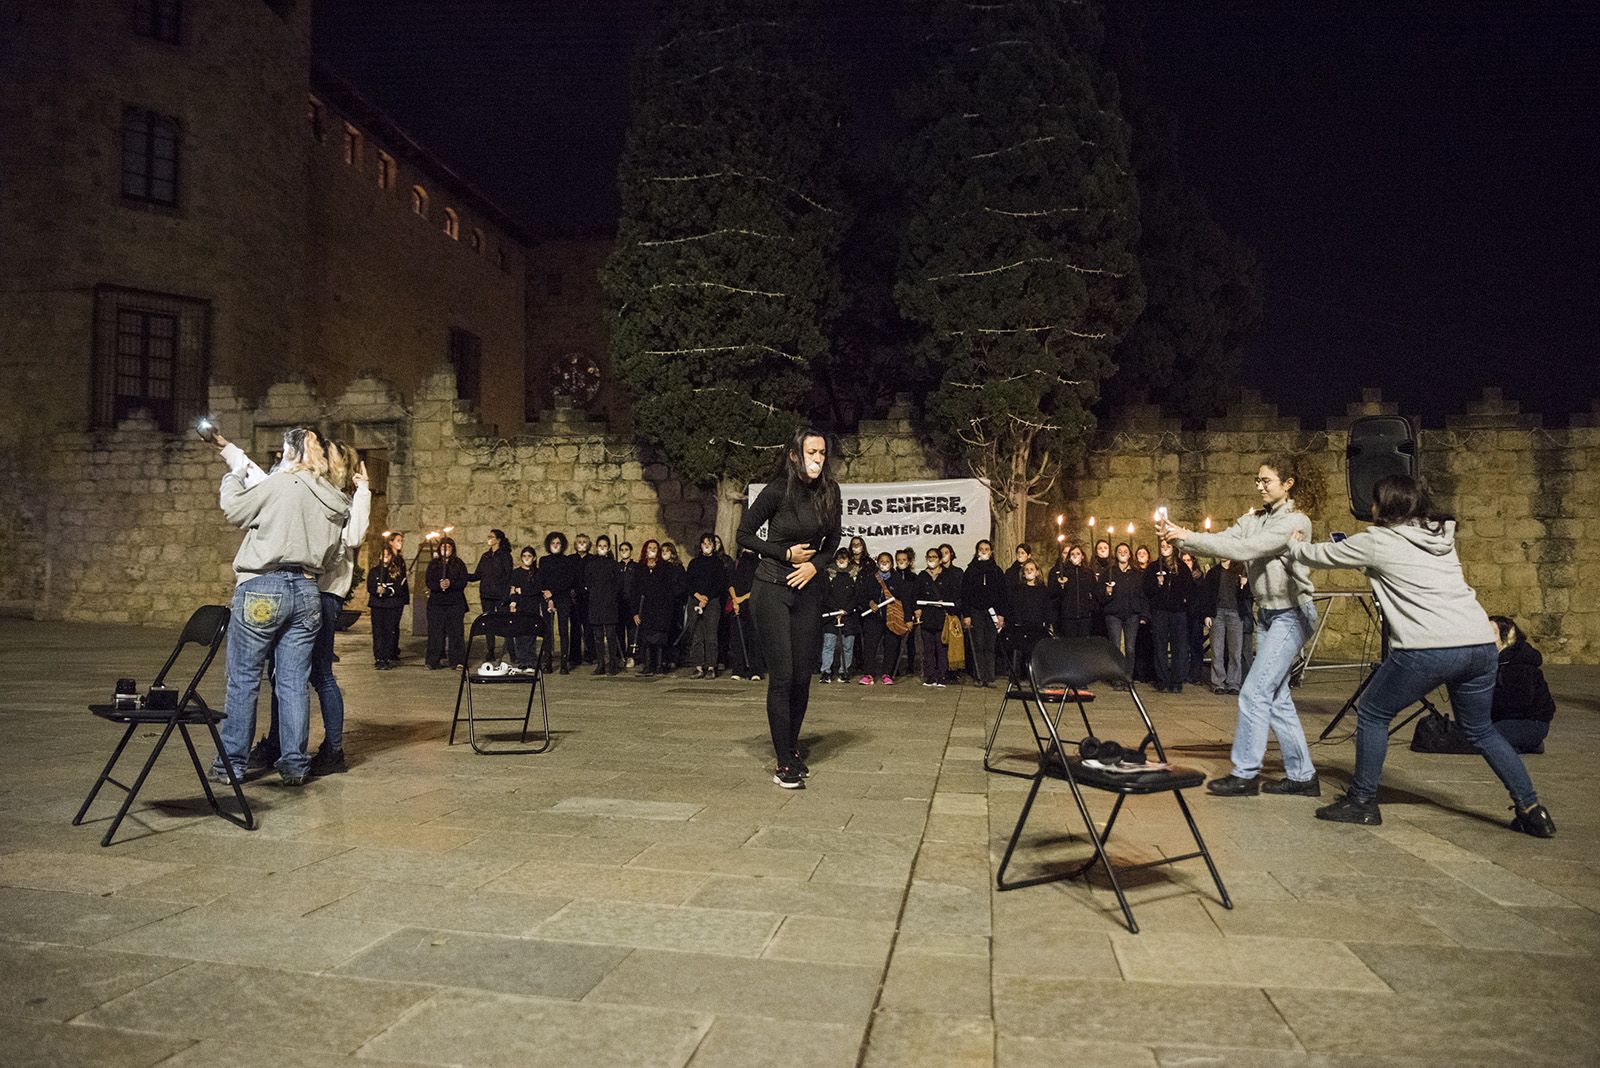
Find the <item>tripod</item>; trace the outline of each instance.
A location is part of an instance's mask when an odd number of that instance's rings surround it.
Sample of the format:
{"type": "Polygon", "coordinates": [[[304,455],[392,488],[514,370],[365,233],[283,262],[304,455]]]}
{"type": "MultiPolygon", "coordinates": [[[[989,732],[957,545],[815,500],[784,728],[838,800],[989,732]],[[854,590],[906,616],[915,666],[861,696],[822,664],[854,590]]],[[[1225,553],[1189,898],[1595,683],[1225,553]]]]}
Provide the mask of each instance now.
{"type": "MultiPolygon", "coordinates": [[[[1380,604],[1375,604],[1380,630],[1380,662],[1370,666],[1367,673],[1337,713],[1320,734],[1319,741],[1325,741],[1346,715],[1357,708],[1360,698],[1372,680],[1383,659],[1389,655],[1391,645],[1390,630],[1380,604]]],[[[1389,728],[1388,735],[1393,736],[1414,720],[1425,713],[1442,715],[1425,694],[1420,700],[1417,709],[1389,728]]]]}

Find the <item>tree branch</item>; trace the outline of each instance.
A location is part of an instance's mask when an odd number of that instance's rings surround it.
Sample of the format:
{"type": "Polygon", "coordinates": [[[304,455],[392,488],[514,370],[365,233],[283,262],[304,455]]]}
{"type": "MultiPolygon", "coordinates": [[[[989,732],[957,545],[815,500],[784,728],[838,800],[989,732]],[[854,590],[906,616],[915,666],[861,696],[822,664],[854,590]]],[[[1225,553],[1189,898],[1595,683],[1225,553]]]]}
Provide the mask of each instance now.
{"type": "Polygon", "coordinates": [[[724,169],[719,171],[693,175],[671,176],[649,176],[647,180],[665,182],[682,182],[712,180],[729,177],[739,177],[773,184],[797,197],[821,211],[837,214],[835,210],[807,196],[798,190],[766,175],[748,173],[732,169],[724,169]]]}
{"type": "Polygon", "coordinates": [[[681,348],[670,350],[642,350],[642,355],[659,356],[669,356],[741,351],[748,349],[755,349],[783,357],[797,363],[806,362],[799,356],[774,347],[758,343],[746,343],[738,345],[681,348]]]}
{"type": "Polygon", "coordinates": [[[760,237],[764,239],[794,242],[794,238],[786,235],[775,235],[751,230],[735,228],[724,228],[702,234],[679,238],[644,241],[637,242],[638,247],[656,247],[697,241],[728,234],[737,234],[760,237]]]}

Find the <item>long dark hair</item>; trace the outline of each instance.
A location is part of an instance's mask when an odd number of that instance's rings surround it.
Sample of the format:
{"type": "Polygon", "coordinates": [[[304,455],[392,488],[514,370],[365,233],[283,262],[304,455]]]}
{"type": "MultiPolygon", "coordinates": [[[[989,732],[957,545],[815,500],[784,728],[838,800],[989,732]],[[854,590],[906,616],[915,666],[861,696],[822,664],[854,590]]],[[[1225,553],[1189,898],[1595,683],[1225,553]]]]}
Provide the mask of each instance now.
{"type": "Polygon", "coordinates": [[[840,494],[839,486],[832,472],[833,445],[828,435],[810,426],[802,426],[797,429],[785,450],[782,466],[786,479],[786,494],[792,496],[809,495],[814,509],[825,529],[830,530],[838,523],[840,494]],[[826,451],[821,472],[815,479],[808,480],[804,473],[804,442],[811,437],[821,438],[825,442],[826,451]]]}
{"type": "Polygon", "coordinates": [[[1293,479],[1294,484],[1289,493],[1297,511],[1308,514],[1317,508],[1322,498],[1322,481],[1318,472],[1303,461],[1302,456],[1287,451],[1270,454],[1264,457],[1257,466],[1269,468],[1285,483],[1293,479]]]}
{"type": "Polygon", "coordinates": [[[1379,479],[1373,488],[1374,522],[1382,526],[1398,526],[1415,520],[1434,533],[1442,532],[1444,521],[1454,518],[1436,508],[1425,480],[1401,474],[1392,474],[1379,479]]]}
{"type": "Polygon", "coordinates": [[[503,552],[509,555],[510,553],[509,541],[504,531],[493,527],[490,532],[496,537],[498,544],[498,548],[495,552],[503,552]]]}

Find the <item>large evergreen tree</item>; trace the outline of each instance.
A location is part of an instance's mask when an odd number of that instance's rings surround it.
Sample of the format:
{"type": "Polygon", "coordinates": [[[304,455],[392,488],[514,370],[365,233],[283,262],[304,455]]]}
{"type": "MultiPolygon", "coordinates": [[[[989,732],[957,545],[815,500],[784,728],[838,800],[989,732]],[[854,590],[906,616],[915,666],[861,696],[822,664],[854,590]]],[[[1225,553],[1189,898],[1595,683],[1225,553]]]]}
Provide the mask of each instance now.
{"type": "Polygon", "coordinates": [[[614,311],[611,358],[631,396],[636,433],[659,446],[675,470],[695,482],[718,486],[718,530],[730,541],[747,481],[767,476],[806,404],[814,366],[824,359],[827,316],[837,301],[834,260],[844,219],[836,177],[835,108],[816,59],[819,9],[808,0],[672,0],[660,4],[658,30],[635,62],[632,119],[619,176],[622,204],[616,248],[602,275],[614,311]]]}
{"type": "Polygon", "coordinates": [[[1129,132],[1118,111],[1114,82],[1098,68],[1099,31],[1091,4],[1041,0],[978,4],[927,0],[921,13],[928,50],[923,81],[907,98],[913,125],[902,168],[909,200],[896,292],[903,313],[923,329],[918,351],[938,384],[926,401],[925,421],[935,445],[990,482],[1002,542],[1022,540],[1028,504],[1047,491],[1063,464],[1078,455],[1094,423],[1090,410],[1119,338],[1141,309],[1143,292],[1133,248],[1137,237],[1137,198],[1129,163],[1129,132]]]}

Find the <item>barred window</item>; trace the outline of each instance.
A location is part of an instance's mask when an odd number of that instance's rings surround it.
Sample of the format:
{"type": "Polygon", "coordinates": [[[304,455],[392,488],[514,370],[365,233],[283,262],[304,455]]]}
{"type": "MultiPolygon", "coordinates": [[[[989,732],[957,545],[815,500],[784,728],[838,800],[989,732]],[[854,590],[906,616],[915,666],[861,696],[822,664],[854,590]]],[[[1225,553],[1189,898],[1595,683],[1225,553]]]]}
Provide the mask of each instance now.
{"type": "Polygon", "coordinates": [[[133,0],[132,9],[133,33],[170,44],[178,44],[181,40],[182,18],[182,0],[133,0]]]}
{"type": "Polygon", "coordinates": [[[122,193],[125,199],[168,206],[177,206],[179,197],[179,158],[181,143],[181,129],[177,119],[148,110],[129,107],[125,109],[123,118],[122,193]]]}
{"type": "Polygon", "coordinates": [[[138,410],[147,410],[163,430],[174,431],[203,412],[207,393],[209,349],[210,302],[203,300],[100,284],[94,291],[92,426],[112,427],[138,410]]]}
{"type": "Polygon", "coordinates": [[[481,381],[482,348],[480,338],[465,330],[452,328],[449,337],[449,361],[456,374],[457,396],[461,399],[478,401],[481,381]]]}

